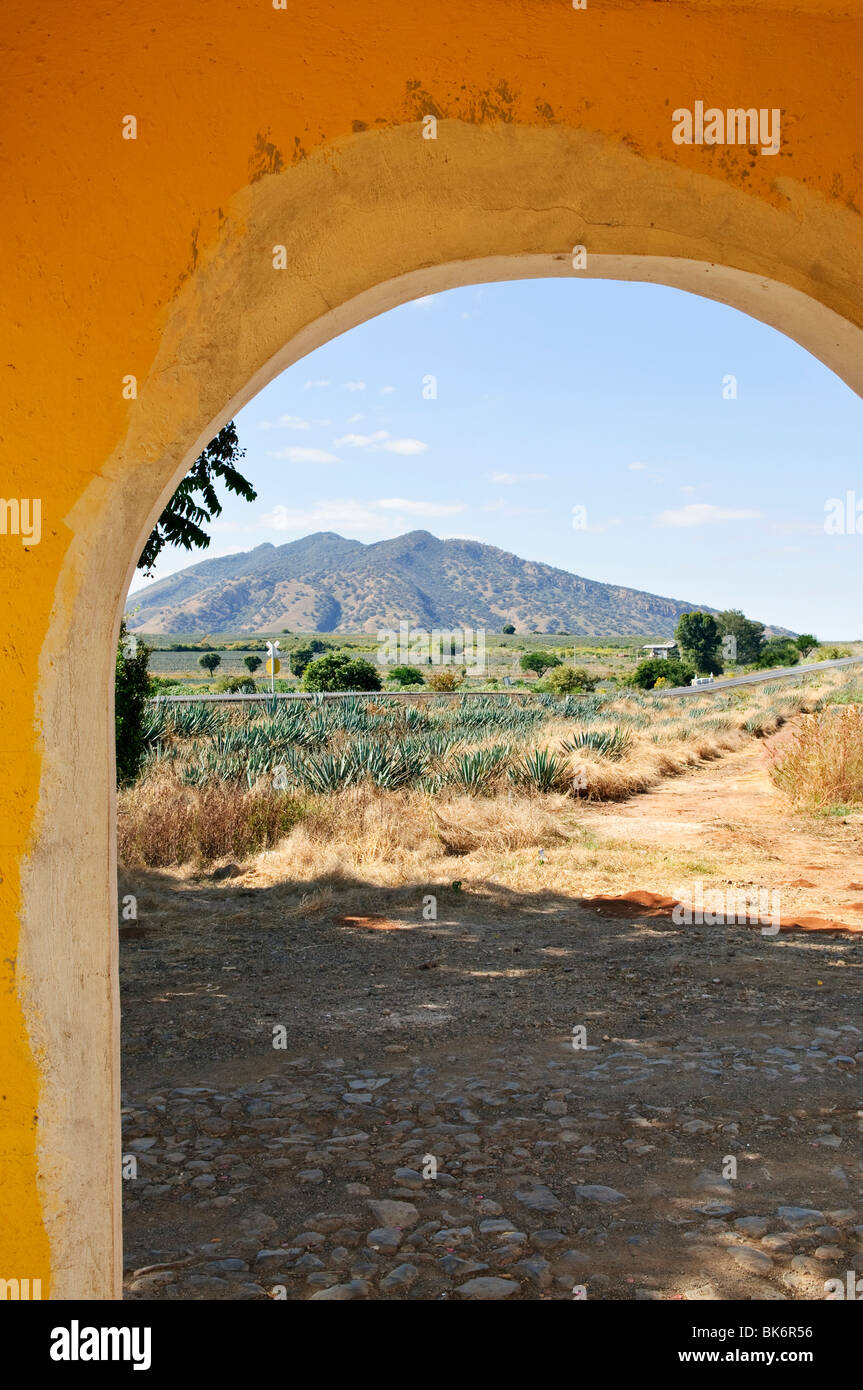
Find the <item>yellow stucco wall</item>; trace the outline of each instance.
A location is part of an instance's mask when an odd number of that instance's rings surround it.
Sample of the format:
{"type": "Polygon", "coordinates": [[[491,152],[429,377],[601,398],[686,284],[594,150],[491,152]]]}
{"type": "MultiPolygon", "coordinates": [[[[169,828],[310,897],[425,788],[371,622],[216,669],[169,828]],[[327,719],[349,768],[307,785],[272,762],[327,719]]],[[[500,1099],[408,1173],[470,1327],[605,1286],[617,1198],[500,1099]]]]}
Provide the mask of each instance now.
{"type": "Polygon", "coordinates": [[[857,94],[863,35],[861,2],[591,0],[579,11],[566,0],[393,0],[360,7],[342,0],[184,0],[87,0],[37,13],[25,0],[7,0],[2,47],[2,477],[3,498],[41,499],[42,533],[38,546],[0,534],[0,787],[0,1058],[0,1277],[40,1278],[54,1296],[112,1297],[119,1281],[116,954],[111,732],[112,649],[123,596],[143,538],[178,477],[218,426],[280,369],[335,333],[415,293],[475,279],[570,273],[569,249],[586,244],[590,273],[660,279],[732,302],[790,332],[863,392],[863,118],[857,94]],[[695,104],[782,110],[780,153],[672,143],[672,111],[695,104]],[[422,139],[422,117],[438,118],[437,140],[422,139]],[[272,268],[275,244],[287,247],[287,270],[272,268]],[[137,377],[137,400],[123,399],[123,377],[137,377]],[[127,115],[137,118],[137,139],[121,136],[127,115]]]}

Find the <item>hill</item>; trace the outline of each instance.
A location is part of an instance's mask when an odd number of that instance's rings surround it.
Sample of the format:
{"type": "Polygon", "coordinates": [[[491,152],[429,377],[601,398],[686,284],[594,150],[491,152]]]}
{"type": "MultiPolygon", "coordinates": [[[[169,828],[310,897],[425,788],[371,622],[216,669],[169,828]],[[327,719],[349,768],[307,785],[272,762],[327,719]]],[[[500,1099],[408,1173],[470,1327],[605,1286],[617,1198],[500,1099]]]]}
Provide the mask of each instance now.
{"type": "Polygon", "coordinates": [[[267,542],[248,552],[206,560],[170,576],[131,596],[128,607],[136,609],[129,623],[130,630],[154,633],[293,631],[343,632],[374,631],[406,621],[423,629],[467,627],[497,630],[510,620],[519,632],[564,632],[587,637],[671,637],[681,613],[708,606],[593,581],[470,539],[441,539],[421,530],[369,545],[325,531],[277,547],[267,542]]]}

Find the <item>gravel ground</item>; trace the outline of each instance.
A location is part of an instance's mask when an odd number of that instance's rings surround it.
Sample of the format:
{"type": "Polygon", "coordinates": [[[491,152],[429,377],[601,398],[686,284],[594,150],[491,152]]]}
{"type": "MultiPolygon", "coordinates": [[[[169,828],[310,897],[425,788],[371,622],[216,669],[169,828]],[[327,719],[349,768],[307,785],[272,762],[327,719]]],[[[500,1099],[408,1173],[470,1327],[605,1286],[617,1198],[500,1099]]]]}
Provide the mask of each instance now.
{"type": "Polygon", "coordinates": [[[797,936],[767,938],[747,927],[680,926],[661,919],[607,920],[540,884],[532,894],[498,891],[494,907],[466,891],[440,893],[437,921],[422,920],[423,885],[390,897],[349,886],[333,915],[285,918],[277,892],[228,880],[184,881],[151,873],[123,883],[138,899],[138,924],[122,932],[124,1129],[125,1193],[126,1297],[134,1299],[500,1299],[821,1299],[825,1280],[863,1272],[861,939],[797,936]]]}

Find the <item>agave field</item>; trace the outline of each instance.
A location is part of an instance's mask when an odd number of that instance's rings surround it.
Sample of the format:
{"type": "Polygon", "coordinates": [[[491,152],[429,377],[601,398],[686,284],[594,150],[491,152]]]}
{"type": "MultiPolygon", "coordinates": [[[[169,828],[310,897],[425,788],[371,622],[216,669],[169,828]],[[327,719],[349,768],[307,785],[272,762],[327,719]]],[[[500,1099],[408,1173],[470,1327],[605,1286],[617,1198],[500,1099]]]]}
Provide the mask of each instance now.
{"type": "Polygon", "coordinates": [[[511,821],[517,806],[540,802],[559,817],[565,804],[575,811],[580,800],[618,800],[777,729],[790,718],[860,697],[849,680],[801,677],[773,686],[675,700],[635,691],[610,695],[538,696],[521,705],[500,696],[434,699],[422,705],[389,701],[373,695],[347,695],[342,699],[261,702],[251,706],[153,703],[148,719],[146,757],[137,783],[120,794],[120,853],[128,866],[179,864],[253,853],[274,846],[301,822],[332,825],[337,803],[349,820],[366,823],[389,805],[392,822],[417,835],[416,825],[439,825],[448,805],[459,802],[458,817],[466,832],[474,817],[487,823],[493,807],[504,807],[511,821]]]}
{"type": "MultiPolygon", "coordinates": [[[[181,784],[200,788],[219,781],[252,789],[266,778],[277,789],[326,794],[366,781],[385,791],[414,786],[434,795],[447,786],[474,794],[492,794],[507,783],[540,791],[563,790],[572,779],[572,758],[584,749],[617,760],[628,746],[629,732],[619,725],[610,730],[591,726],[610,717],[601,697],[538,698],[526,708],[496,697],[466,701],[437,700],[424,707],[391,704],[366,696],[347,696],[341,700],[288,703],[273,701],[242,710],[208,707],[156,706],[146,730],[149,750],[142,775],[169,768],[181,784]],[[549,724],[563,722],[572,728],[572,737],[553,752],[548,746],[549,724]]],[[[632,724],[635,715],[621,712],[620,719],[632,724]]]]}

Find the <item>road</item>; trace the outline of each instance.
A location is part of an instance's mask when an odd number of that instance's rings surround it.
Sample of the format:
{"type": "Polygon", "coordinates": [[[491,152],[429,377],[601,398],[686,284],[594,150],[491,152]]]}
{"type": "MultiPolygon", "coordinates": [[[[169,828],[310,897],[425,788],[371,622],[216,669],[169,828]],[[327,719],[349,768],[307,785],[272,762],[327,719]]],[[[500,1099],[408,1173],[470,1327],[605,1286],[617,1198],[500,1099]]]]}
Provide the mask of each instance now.
{"type": "Polygon", "coordinates": [[[775,669],[732,678],[720,678],[707,685],[675,687],[652,692],[664,697],[681,695],[693,696],[739,686],[745,686],[790,677],[863,663],[863,655],[815,663],[775,669]]]}

